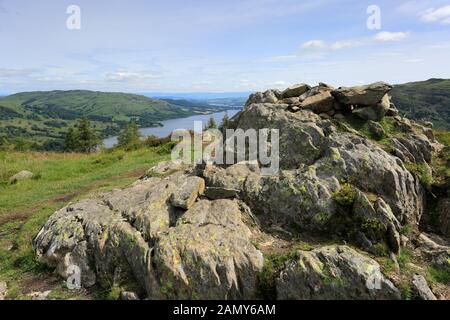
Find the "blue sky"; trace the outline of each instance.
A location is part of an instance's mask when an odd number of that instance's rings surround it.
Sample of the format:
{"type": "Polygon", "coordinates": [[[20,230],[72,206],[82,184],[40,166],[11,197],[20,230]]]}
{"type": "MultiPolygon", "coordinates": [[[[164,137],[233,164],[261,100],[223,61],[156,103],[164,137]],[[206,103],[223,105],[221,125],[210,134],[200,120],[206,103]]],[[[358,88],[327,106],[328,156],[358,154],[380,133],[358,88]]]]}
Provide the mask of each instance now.
{"type": "Polygon", "coordinates": [[[271,88],[283,88],[294,83],[304,82],[314,84],[320,81],[336,85],[356,85],[382,80],[393,83],[400,83],[437,77],[450,79],[450,1],[432,0],[389,1],[333,0],[145,0],[0,0],[0,92],[8,93],[33,90],[78,89],[133,92],[199,92],[253,91],[271,88]],[[81,10],[81,30],[69,30],[65,24],[70,15],[66,12],[68,5],[77,5],[81,10]],[[375,4],[381,9],[381,29],[376,30],[367,28],[367,7],[375,4]]]}

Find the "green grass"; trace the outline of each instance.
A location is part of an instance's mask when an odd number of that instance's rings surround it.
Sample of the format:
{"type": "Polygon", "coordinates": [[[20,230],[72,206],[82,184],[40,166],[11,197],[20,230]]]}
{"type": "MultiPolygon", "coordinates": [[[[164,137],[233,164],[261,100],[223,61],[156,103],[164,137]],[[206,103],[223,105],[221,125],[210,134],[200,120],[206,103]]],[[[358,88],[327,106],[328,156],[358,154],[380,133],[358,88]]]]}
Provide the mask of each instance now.
{"type": "MultiPolygon", "coordinates": [[[[82,154],[36,153],[0,153],[0,281],[6,281],[8,285],[8,297],[18,299],[26,298],[28,283],[32,283],[46,275],[50,275],[50,270],[45,266],[37,262],[31,244],[33,239],[45,223],[49,216],[72,201],[97,193],[129,185],[148,169],[157,163],[170,158],[169,149],[164,146],[149,148],[143,148],[128,152],[117,150],[88,155],[82,154]],[[21,170],[30,170],[41,178],[22,181],[12,185],[8,183],[9,176],[21,170]]],[[[77,297],[81,293],[57,288],[52,298],[64,298],[77,297]]]]}
{"type": "Polygon", "coordinates": [[[431,283],[440,283],[448,285],[450,285],[450,261],[449,264],[447,268],[445,269],[440,269],[433,267],[429,267],[427,271],[427,280],[431,283]]]}
{"type": "Polygon", "coordinates": [[[354,115],[348,115],[343,122],[343,127],[338,121],[338,126],[341,126],[341,130],[348,131],[348,128],[355,130],[361,135],[373,141],[379,145],[383,149],[390,154],[394,150],[390,138],[393,137],[402,137],[405,135],[401,131],[395,124],[395,120],[390,117],[385,117],[380,121],[378,122],[384,130],[385,134],[381,139],[376,137],[370,132],[368,122],[354,115]]]}
{"type": "Polygon", "coordinates": [[[412,252],[408,249],[406,248],[402,248],[397,258],[400,268],[403,269],[407,268],[408,263],[410,263],[413,257],[413,256],[412,252]]]}

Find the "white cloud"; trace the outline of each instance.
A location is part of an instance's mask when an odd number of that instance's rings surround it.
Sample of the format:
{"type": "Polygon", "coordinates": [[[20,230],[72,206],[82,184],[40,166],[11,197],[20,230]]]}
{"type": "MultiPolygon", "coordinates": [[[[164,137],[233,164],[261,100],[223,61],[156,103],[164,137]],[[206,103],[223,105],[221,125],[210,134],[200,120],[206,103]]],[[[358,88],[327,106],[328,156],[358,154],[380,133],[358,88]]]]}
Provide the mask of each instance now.
{"type": "Polygon", "coordinates": [[[322,40],[314,40],[308,41],[304,43],[301,45],[301,49],[306,50],[330,50],[335,51],[352,48],[360,46],[364,44],[364,41],[355,39],[350,39],[346,40],[340,40],[332,43],[328,43],[322,40]]]}
{"type": "Polygon", "coordinates": [[[36,71],[32,69],[14,69],[4,68],[0,68],[0,78],[6,78],[17,77],[28,76],[34,73],[36,71]]]}
{"type": "Polygon", "coordinates": [[[112,82],[134,82],[145,81],[155,79],[160,79],[161,75],[148,72],[144,71],[140,72],[132,72],[121,70],[106,74],[106,80],[112,82]]]}
{"type": "Polygon", "coordinates": [[[344,40],[342,41],[338,41],[332,44],[331,44],[330,48],[333,50],[339,50],[343,49],[352,48],[360,45],[361,43],[360,41],[354,40],[344,40]]]}
{"type": "Polygon", "coordinates": [[[429,23],[433,23],[450,24],[450,5],[446,5],[448,6],[441,7],[437,9],[431,8],[428,9],[424,11],[419,14],[421,21],[429,23]]]}
{"type": "Polygon", "coordinates": [[[424,59],[416,58],[418,59],[407,59],[403,61],[406,63],[419,63],[424,61],[424,59]]]}
{"type": "Polygon", "coordinates": [[[377,41],[382,42],[387,42],[400,41],[404,40],[409,37],[410,33],[408,32],[390,32],[384,31],[379,33],[373,38],[377,41]]]}
{"type": "Polygon", "coordinates": [[[273,83],[274,86],[279,87],[283,87],[287,85],[288,84],[284,81],[280,80],[281,81],[277,81],[273,83]]]}
{"type": "Polygon", "coordinates": [[[296,55],[282,55],[280,56],[274,56],[264,60],[263,62],[279,62],[292,60],[298,58],[298,56],[296,55]]]}
{"type": "Polygon", "coordinates": [[[327,44],[324,41],[320,40],[311,40],[306,42],[301,45],[301,48],[306,49],[325,49],[327,48],[327,44]]]}

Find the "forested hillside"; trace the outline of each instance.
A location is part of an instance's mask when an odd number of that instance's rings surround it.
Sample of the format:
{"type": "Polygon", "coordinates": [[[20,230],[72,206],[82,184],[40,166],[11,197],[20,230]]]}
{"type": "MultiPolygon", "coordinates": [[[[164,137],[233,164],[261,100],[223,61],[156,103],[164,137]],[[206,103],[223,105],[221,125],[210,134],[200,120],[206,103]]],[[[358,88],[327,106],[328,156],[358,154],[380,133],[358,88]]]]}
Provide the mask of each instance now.
{"type": "Polygon", "coordinates": [[[142,127],[158,126],[161,121],[169,119],[185,117],[200,113],[210,113],[222,110],[225,107],[209,105],[205,102],[181,100],[157,100],[140,95],[121,93],[113,93],[86,91],[50,91],[48,92],[32,92],[20,93],[0,98],[0,139],[13,140],[24,148],[29,148],[41,150],[61,150],[66,131],[78,119],[83,116],[87,117],[92,123],[95,130],[103,137],[115,135],[129,122],[133,121],[142,127]]]}
{"type": "Polygon", "coordinates": [[[394,88],[391,93],[393,101],[404,116],[411,119],[429,121],[433,122],[435,126],[448,129],[450,128],[450,80],[442,79],[430,79],[430,80],[419,82],[413,82],[394,86],[394,88]]]}

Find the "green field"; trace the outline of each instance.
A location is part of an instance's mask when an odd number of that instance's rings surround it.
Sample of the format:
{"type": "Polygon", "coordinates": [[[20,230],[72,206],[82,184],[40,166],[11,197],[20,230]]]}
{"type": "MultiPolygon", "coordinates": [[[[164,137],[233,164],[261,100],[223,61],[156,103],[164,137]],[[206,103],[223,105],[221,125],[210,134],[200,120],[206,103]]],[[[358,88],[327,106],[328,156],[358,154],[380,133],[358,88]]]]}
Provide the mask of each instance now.
{"type": "Polygon", "coordinates": [[[51,214],[73,201],[118,187],[124,187],[134,182],[155,164],[169,158],[169,147],[164,146],[149,148],[144,147],[134,151],[115,150],[93,154],[39,153],[0,153],[0,281],[6,281],[8,285],[8,298],[29,299],[28,293],[52,290],[50,299],[63,299],[76,298],[80,299],[105,298],[109,294],[108,289],[89,291],[70,291],[65,288],[63,282],[53,275],[51,271],[37,262],[31,246],[32,240],[51,214]],[[33,179],[19,182],[12,185],[8,182],[9,177],[21,170],[30,170],[37,176],[33,179]]]}

